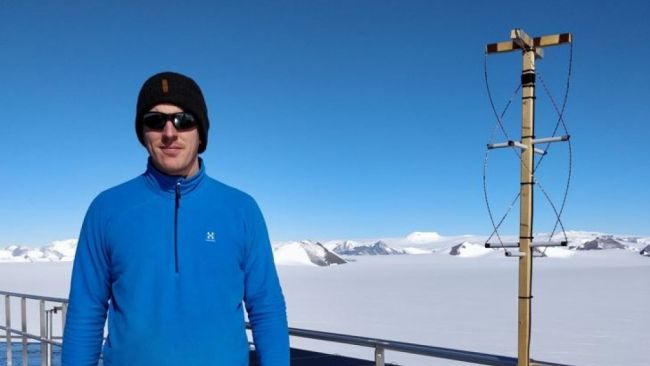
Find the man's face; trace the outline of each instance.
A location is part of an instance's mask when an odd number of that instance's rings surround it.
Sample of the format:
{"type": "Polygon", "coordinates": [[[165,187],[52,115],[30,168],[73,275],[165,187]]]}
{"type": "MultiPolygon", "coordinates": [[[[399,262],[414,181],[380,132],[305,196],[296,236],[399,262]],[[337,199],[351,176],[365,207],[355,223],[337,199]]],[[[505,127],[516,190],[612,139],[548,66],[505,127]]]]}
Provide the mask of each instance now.
{"type": "MultiPolygon", "coordinates": [[[[197,127],[187,130],[177,131],[171,120],[166,122],[162,130],[154,130],[144,126],[143,127],[145,145],[156,168],[166,174],[171,175],[184,176],[188,177],[194,174],[199,170],[198,151],[200,140],[197,127]]],[[[170,104],[159,104],[150,109],[151,112],[158,112],[168,114],[183,112],[178,106],[170,104]]]]}

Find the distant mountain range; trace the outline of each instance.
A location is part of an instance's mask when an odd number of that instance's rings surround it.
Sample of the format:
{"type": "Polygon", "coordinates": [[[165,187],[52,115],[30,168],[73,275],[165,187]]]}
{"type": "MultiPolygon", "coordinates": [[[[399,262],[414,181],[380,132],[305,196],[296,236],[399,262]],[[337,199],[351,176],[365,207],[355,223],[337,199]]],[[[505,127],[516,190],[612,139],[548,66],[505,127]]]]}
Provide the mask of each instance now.
{"type": "Polygon", "coordinates": [[[10,245],[0,250],[0,262],[32,262],[55,261],[73,261],[78,239],[67,239],[69,240],[55,241],[48,245],[39,248],[35,248],[17,245],[10,245]]]}
{"type": "MultiPolygon", "coordinates": [[[[470,235],[444,237],[437,233],[415,232],[403,238],[372,239],[356,241],[351,240],[329,241],[323,243],[311,241],[276,243],[274,253],[277,264],[297,264],[328,265],[326,260],[312,260],[308,262],[298,259],[299,253],[288,253],[287,248],[296,248],[296,243],[315,245],[323,248],[333,255],[337,255],[344,261],[348,261],[355,256],[424,254],[450,255],[465,258],[479,257],[494,254],[502,255],[503,251],[496,243],[494,248],[485,248],[485,237],[470,235]]],[[[569,246],[563,247],[534,248],[535,255],[542,257],[569,257],[580,251],[603,250],[625,250],[650,257],[650,238],[637,236],[618,236],[594,232],[571,231],[566,233],[568,237],[556,233],[550,241],[547,234],[540,233],[536,235],[543,242],[551,241],[556,242],[567,240],[569,246]]],[[[501,236],[503,242],[515,242],[512,236],[501,236]]],[[[516,251],[516,248],[508,248],[509,252],[516,251]]],[[[339,262],[335,264],[344,264],[339,262]]]]}
{"type": "Polygon", "coordinates": [[[372,244],[362,244],[348,240],[347,240],[342,243],[335,245],[331,250],[340,255],[396,255],[407,254],[405,250],[390,247],[384,242],[380,240],[372,244]]]}
{"type": "MultiPolygon", "coordinates": [[[[474,235],[444,236],[434,232],[414,232],[405,237],[361,240],[336,240],[321,242],[308,240],[273,243],[273,252],[276,265],[302,265],[325,266],[347,264],[354,256],[399,255],[434,254],[469,258],[501,253],[504,249],[498,248],[498,241],[494,244],[495,248],[485,248],[484,243],[487,237],[474,235]]],[[[568,247],[550,247],[546,249],[536,250],[538,255],[549,257],[569,257],[581,251],[623,250],[650,257],[650,237],[632,236],[620,236],[595,232],[568,231],[566,238],[561,234],[554,234],[552,241],[568,240],[568,247]]],[[[0,262],[32,262],[55,261],[73,261],[78,240],[70,239],[56,242],[39,248],[34,248],[17,245],[10,245],[0,251],[0,262]]],[[[512,236],[501,236],[502,242],[513,242],[517,239],[512,236]]],[[[539,233],[535,235],[542,241],[549,241],[548,234],[539,233]]],[[[510,252],[517,248],[509,248],[510,252]]]]}

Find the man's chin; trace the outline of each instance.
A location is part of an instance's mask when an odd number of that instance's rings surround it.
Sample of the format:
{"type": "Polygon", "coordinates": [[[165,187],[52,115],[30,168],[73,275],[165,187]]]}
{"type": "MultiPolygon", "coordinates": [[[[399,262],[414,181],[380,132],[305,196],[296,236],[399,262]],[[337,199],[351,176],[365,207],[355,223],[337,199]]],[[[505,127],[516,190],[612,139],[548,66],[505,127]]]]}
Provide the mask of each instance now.
{"type": "Polygon", "coordinates": [[[178,173],[181,169],[181,164],[175,159],[167,157],[163,157],[155,160],[155,166],[161,171],[166,174],[171,175],[178,175],[178,173]]]}

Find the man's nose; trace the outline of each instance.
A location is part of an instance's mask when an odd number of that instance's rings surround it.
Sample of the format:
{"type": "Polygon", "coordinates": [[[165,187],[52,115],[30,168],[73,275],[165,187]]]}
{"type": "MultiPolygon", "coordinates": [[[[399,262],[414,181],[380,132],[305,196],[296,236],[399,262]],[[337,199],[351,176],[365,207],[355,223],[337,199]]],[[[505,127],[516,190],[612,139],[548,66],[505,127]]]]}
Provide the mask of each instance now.
{"type": "Polygon", "coordinates": [[[172,121],[168,120],[165,124],[162,131],[163,136],[167,137],[168,138],[172,138],[176,136],[177,132],[176,128],[174,126],[172,121]]]}

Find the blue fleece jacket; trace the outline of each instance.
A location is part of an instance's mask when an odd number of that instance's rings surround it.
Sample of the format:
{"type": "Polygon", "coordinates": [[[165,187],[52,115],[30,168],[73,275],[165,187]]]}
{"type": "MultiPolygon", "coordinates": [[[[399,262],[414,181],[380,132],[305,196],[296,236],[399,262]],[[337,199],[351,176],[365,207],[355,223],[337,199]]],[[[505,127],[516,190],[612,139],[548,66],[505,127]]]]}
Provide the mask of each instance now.
{"type": "Polygon", "coordinates": [[[63,343],[62,365],[67,366],[97,365],[100,352],[105,321],[108,312],[108,337],[103,347],[104,366],[191,365],[213,365],[236,366],[248,365],[249,349],[245,332],[244,303],[253,331],[254,344],[263,366],[289,366],[289,344],[285,304],[273,260],[272,251],[263,217],[255,201],[248,195],[208,177],[202,161],[200,171],[188,179],[163,175],[150,164],[143,175],[100,194],[92,203],[84,220],[75,256],[63,343]]]}

